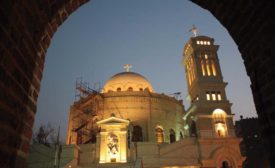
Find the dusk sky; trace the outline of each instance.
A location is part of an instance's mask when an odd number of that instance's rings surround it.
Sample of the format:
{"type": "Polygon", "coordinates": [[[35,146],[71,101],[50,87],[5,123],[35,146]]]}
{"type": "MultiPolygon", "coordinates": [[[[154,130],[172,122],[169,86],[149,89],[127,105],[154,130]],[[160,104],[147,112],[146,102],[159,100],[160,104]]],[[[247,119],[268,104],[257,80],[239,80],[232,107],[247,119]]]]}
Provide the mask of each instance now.
{"type": "Polygon", "coordinates": [[[240,118],[240,114],[246,117],[251,117],[256,116],[255,108],[250,87],[250,80],[246,74],[242,59],[236,45],[226,30],[209,12],[186,0],[93,0],[83,6],[70,16],[56,32],[48,49],[42,82],[41,89],[38,100],[38,107],[34,129],[36,130],[42,124],[50,123],[55,128],[61,127],[61,137],[64,142],[67,130],[69,109],[75,98],[75,82],[77,78],[81,77],[93,87],[95,83],[100,82],[103,88],[105,81],[115,74],[123,71],[123,65],[129,63],[133,65],[132,71],[139,73],[146,77],[152,85],[155,91],[159,93],[171,94],[177,92],[181,92],[186,110],[189,105],[186,99],[187,93],[187,89],[184,69],[180,64],[182,57],[183,47],[192,35],[189,31],[194,24],[198,29],[198,34],[209,36],[215,39],[215,44],[220,45],[218,54],[223,75],[224,81],[229,83],[226,89],[229,101],[233,103],[232,107],[232,111],[235,115],[235,120],[240,118]]]}

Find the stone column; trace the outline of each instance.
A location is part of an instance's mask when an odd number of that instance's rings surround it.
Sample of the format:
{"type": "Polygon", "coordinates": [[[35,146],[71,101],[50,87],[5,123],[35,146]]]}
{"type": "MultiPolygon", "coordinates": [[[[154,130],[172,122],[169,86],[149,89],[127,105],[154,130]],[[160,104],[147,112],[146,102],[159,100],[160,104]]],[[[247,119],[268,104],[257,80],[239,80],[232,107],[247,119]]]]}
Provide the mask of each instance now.
{"type": "Polygon", "coordinates": [[[107,158],[106,155],[107,154],[106,147],[106,137],[107,133],[105,132],[101,132],[100,135],[100,156],[99,163],[104,163],[108,160],[105,159],[107,158]]]}
{"type": "Polygon", "coordinates": [[[120,162],[127,162],[127,133],[126,131],[122,131],[119,133],[120,139],[120,162]]]}

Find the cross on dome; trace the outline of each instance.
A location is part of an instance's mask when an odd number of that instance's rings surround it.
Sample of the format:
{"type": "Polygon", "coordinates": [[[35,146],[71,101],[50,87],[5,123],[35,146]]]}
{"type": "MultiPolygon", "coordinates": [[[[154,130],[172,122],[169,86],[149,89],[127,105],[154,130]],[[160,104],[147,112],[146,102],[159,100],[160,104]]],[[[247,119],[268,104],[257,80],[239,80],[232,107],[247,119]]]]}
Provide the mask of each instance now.
{"type": "Polygon", "coordinates": [[[130,72],[130,70],[132,67],[132,65],[130,64],[126,64],[122,67],[124,68],[126,72],[130,72]]]}

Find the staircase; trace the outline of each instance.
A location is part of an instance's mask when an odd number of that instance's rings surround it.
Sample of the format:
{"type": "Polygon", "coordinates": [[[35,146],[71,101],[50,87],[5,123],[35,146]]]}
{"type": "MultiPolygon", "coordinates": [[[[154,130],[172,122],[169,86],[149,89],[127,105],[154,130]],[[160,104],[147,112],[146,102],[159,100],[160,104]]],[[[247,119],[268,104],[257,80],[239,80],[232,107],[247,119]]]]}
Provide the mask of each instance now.
{"type": "Polygon", "coordinates": [[[106,163],[102,164],[98,164],[82,165],[81,165],[76,168],[134,168],[134,164],[132,163],[106,163]]]}

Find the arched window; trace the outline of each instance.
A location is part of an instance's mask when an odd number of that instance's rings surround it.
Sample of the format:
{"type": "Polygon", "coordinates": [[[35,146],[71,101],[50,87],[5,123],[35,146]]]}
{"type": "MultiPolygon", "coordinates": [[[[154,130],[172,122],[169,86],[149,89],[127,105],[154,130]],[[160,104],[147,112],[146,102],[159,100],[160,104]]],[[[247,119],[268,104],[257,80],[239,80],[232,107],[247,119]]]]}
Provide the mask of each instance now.
{"type": "Polygon", "coordinates": [[[132,137],[132,141],[135,142],[142,142],[143,141],[142,128],[140,126],[136,125],[133,127],[132,137]]]}
{"type": "Polygon", "coordinates": [[[134,88],[130,87],[129,86],[128,91],[133,91],[133,89],[134,88]]]}
{"type": "Polygon", "coordinates": [[[212,59],[211,64],[212,72],[215,77],[216,75],[216,70],[214,61],[212,59]]]}
{"type": "Polygon", "coordinates": [[[139,91],[143,91],[143,88],[139,88],[139,91]]]}
{"type": "Polygon", "coordinates": [[[217,109],[215,110],[214,111],[212,115],[215,129],[215,131],[217,136],[220,137],[225,137],[227,135],[226,118],[227,115],[226,114],[222,109],[217,109]]]}
{"type": "Polygon", "coordinates": [[[230,168],[230,167],[227,161],[223,161],[222,163],[222,167],[220,168],[230,168]]]}
{"type": "Polygon", "coordinates": [[[117,91],[120,92],[121,90],[120,86],[118,89],[117,87],[117,91]]]}
{"type": "Polygon", "coordinates": [[[209,60],[206,60],[206,65],[207,75],[210,76],[211,76],[210,65],[210,64],[209,60]]]}
{"type": "Polygon", "coordinates": [[[157,126],[155,129],[156,137],[156,142],[159,144],[164,142],[164,131],[162,127],[161,126],[157,126]]]}
{"type": "Polygon", "coordinates": [[[205,67],[204,60],[202,60],[201,63],[201,67],[203,76],[207,75],[206,74],[205,71],[205,67]]]}
{"type": "Polygon", "coordinates": [[[170,129],[169,133],[171,133],[169,135],[170,139],[170,143],[172,143],[176,141],[176,137],[175,132],[173,129],[170,129]]]}

